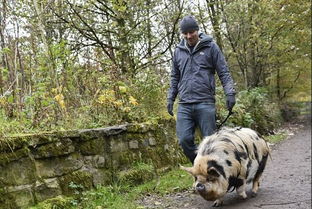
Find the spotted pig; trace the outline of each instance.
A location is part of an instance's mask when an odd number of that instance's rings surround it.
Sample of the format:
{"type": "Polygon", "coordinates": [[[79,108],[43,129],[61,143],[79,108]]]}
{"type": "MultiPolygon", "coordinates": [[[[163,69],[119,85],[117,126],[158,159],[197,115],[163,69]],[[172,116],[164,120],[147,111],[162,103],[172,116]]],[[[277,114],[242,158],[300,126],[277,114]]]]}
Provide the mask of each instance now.
{"type": "Polygon", "coordinates": [[[185,170],[192,174],[195,178],[194,186],[196,191],[205,199],[209,201],[215,201],[213,206],[218,206],[222,205],[224,195],[232,189],[236,189],[237,193],[243,198],[247,198],[246,191],[246,184],[252,182],[252,196],[256,196],[259,186],[259,180],[264,170],[269,153],[269,148],[265,141],[254,131],[248,128],[229,128],[225,127],[210,136],[204,138],[199,146],[196,159],[195,159],[193,167],[181,167],[185,170]]]}

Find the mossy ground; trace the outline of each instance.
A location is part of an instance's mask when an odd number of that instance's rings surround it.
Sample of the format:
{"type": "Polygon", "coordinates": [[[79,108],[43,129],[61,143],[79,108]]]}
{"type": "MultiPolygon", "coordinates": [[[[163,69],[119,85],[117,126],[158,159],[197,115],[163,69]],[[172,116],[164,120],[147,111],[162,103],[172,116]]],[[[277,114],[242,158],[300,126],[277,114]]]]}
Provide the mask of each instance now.
{"type": "Polygon", "coordinates": [[[99,186],[95,189],[91,191],[85,192],[78,198],[71,198],[59,197],[52,200],[47,200],[37,205],[30,208],[31,209],[77,209],[102,209],[106,208],[117,209],[134,209],[145,208],[139,204],[135,201],[146,194],[153,194],[164,195],[168,193],[183,191],[187,189],[192,185],[193,179],[191,176],[177,167],[165,173],[161,173],[158,177],[150,180],[148,174],[145,183],[135,186],[128,184],[132,181],[134,173],[141,176],[141,178],[145,168],[147,173],[151,174],[152,168],[148,165],[138,164],[136,173],[133,169],[130,176],[130,179],[126,180],[126,175],[122,175],[124,181],[120,181],[109,186],[99,186]]]}

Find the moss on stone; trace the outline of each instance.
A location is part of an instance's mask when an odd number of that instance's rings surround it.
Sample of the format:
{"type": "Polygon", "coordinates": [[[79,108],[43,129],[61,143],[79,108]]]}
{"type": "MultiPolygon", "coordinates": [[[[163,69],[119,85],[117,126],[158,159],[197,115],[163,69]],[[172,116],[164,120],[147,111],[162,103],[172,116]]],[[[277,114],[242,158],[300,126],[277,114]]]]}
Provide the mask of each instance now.
{"type": "Polygon", "coordinates": [[[95,169],[91,171],[93,175],[93,184],[94,186],[103,185],[110,185],[112,183],[113,175],[116,175],[114,174],[112,169],[95,169]]]}
{"type": "Polygon", "coordinates": [[[74,195],[82,192],[83,191],[91,189],[93,186],[92,181],[93,183],[93,175],[86,171],[75,171],[75,172],[59,178],[60,187],[61,187],[63,194],[68,195],[74,195]]]}
{"type": "Polygon", "coordinates": [[[0,152],[12,152],[17,149],[19,149],[23,147],[25,143],[25,139],[23,138],[17,138],[8,137],[0,139],[0,152]]]}
{"type": "Polygon", "coordinates": [[[157,129],[157,123],[148,122],[144,122],[146,123],[132,124],[128,125],[127,128],[127,132],[140,133],[145,133],[149,131],[157,129]]]}
{"type": "Polygon", "coordinates": [[[135,163],[130,169],[122,171],[118,173],[118,179],[121,184],[134,185],[141,184],[149,180],[153,179],[155,175],[155,171],[152,165],[147,164],[143,163],[135,163]]]}
{"type": "Polygon", "coordinates": [[[55,209],[59,208],[64,209],[68,209],[72,208],[71,200],[74,198],[70,197],[67,197],[60,195],[54,198],[48,199],[38,204],[34,207],[29,208],[32,209],[55,209]]]}
{"type": "Polygon", "coordinates": [[[80,143],[79,142],[78,148],[83,155],[95,155],[102,154],[104,152],[105,148],[103,140],[100,138],[101,139],[96,139],[88,141],[84,141],[80,143]]]}
{"type": "Polygon", "coordinates": [[[62,139],[57,142],[53,143],[48,143],[50,144],[43,145],[36,149],[36,150],[34,153],[35,158],[41,158],[54,157],[58,156],[67,155],[75,151],[75,147],[73,145],[71,140],[69,139],[62,139]]]}
{"type": "Polygon", "coordinates": [[[143,161],[146,159],[151,159],[149,158],[145,158],[143,157],[143,153],[146,150],[142,151],[142,149],[140,150],[134,150],[132,151],[128,150],[124,152],[116,152],[111,154],[113,165],[112,163],[112,168],[118,170],[123,170],[127,168],[133,164],[133,162],[142,161],[143,161]]]}
{"type": "Polygon", "coordinates": [[[20,134],[2,138],[0,138],[0,152],[6,151],[11,151],[22,148],[24,146],[36,146],[57,141],[64,138],[75,138],[79,137],[79,131],[75,130],[68,130],[66,131],[59,131],[43,132],[24,134],[20,134]]]}
{"type": "Polygon", "coordinates": [[[79,153],[73,153],[68,156],[61,156],[53,158],[36,159],[36,163],[37,175],[43,178],[52,178],[65,175],[73,172],[80,169],[83,165],[83,159],[79,153]]]}
{"type": "Polygon", "coordinates": [[[29,152],[29,149],[27,147],[23,147],[25,148],[22,148],[14,152],[8,152],[8,153],[6,152],[0,153],[0,166],[3,166],[10,162],[18,160],[24,157],[28,156],[29,152]]]}
{"type": "Polygon", "coordinates": [[[12,195],[8,193],[2,188],[0,188],[0,209],[15,209],[19,207],[16,204],[15,200],[12,195]]]}
{"type": "Polygon", "coordinates": [[[37,178],[35,171],[36,170],[35,165],[31,159],[29,158],[23,158],[16,161],[10,162],[12,163],[7,164],[1,168],[0,177],[4,185],[9,186],[13,186],[31,184],[35,182],[36,182],[37,178]]]}

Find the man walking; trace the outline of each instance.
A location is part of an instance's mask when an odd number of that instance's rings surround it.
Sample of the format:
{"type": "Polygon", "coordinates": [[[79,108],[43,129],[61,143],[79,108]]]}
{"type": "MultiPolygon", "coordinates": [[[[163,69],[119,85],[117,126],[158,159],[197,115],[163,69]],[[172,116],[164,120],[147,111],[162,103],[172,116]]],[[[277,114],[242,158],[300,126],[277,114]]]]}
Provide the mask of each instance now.
{"type": "Polygon", "coordinates": [[[226,97],[226,106],[230,112],[235,104],[235,91],[233,81],[227,66],[224,56],[216,43],[207,35],[199,32],[199,27],[195,19],[191,16],[185,16],[180,23],[180,28],[183,38],[176,48],[174,54],[171,75],[171,80],[167,100],[167,105],[168,113],[173,116],[173,104],[178,94],[179,100],[177,119],[176,130],[179,143],[185,154],[193,164],[196,154],[197,146],[194,141],[195,128],[199,127],[202,137],[210,135],[216,130],[216,126],[215,91],[215,72],[221,81],[226,97]]]}

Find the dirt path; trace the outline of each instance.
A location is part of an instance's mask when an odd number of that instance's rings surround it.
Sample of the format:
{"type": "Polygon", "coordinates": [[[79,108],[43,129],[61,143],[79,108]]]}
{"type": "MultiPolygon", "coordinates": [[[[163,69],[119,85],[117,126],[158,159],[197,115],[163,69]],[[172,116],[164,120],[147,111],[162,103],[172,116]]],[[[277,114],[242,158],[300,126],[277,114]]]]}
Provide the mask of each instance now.
{"type": "MultiPolygon", "coordinates": [[[[233,192],[226,195],[224,201],[224,205],[219,208],[234,209],[311,209],[311,122],[311,118],[308,118],[303,124],[300,129],[295,132],[297,133],[280,143],[273,146],[272,149],[272,160],[269,160],[261,181],[260,188],[257,197],[251,198],[250,193],[251,185],[248,185],[247,200],[242,200],[233,192]]],[[[213,208],[212,203],[204,200],[198,195],[188,191],[181,193],[171,194],[161,198],[153,197],[147,197],[143,200],[145,208],[174,209],[200,209],[213,208]]]]}

